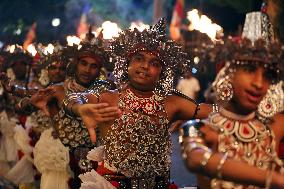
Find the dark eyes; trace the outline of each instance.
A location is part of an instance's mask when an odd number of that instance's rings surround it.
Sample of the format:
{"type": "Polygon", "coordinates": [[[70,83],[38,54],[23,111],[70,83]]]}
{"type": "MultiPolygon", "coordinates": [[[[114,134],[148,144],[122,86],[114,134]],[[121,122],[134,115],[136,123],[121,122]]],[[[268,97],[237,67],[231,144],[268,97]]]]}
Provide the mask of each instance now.
{"type": "Polygon", "coordinates": [[[87,62],[83,60],[81,60],[80,59],[79,64],[83,65],[87,65],[87,62]]]}
{"type": "Polygon", "coordinates": [[[133,58],[134,61],[144,61],[144,57],[142,55],[138,54],[139,55],[134,55],[133,58]]]}
{"type": "Polygon", "coordinates": [[[80,60],[79,63],[80,64],[83,66],[88,66],[88,64],[91,64],[91,66],[89,67],[94,68],[98,68],[98,65],[95,63],[88,63],[88,62],[84,60],[80,60]]]}
{"type": "Polygon", "coordinates": [[[160,67],[161,65],[159,61],[158,60],[154,60],[150,62],[151,65],[155,67],[160,67]]]}
{"type": "MultiPolygon", "coordinates": [[[[271,82],[272,81],[276,78],[275,77],[277,74],[276,70],[274,70],[270,68],[265,68],[263,75],[265,79],[271,82]]],[[[247,72],[249,73],[253,73],[257,70],[258,66],[254,64],[245,64],[247,65],[242,65],[242,69],[247,72]]]]}
{"type": "Polygon", "coordinates": [[[247,72],[251,73],[256,71],[257,67],[256,65],[252,64],[244,64],[246,65],[242,65],[242,69],[247,72]]]}
{"type": "Polygon", "coordinates": [[[52,66],[48,67],[48,70],[56,70],[57,68],[62,71],[65,71],[65,67],[63,66],[59,67],[59,68],[55,66],[52,66]]]}
{"type": "MultiPolygon", "coordinates": [[[[142,62],[146,61],[145,57],[143,55],[139,54],[135,55],[134,55],[132,59],[134,61],[139,62],[143,63],[142,62]]],[[[161,66],[160,62],[156,59],[155,58],[150,60],[149,59],[149,64],[152,66],[156,67],[160,67],[161,66]]]]}

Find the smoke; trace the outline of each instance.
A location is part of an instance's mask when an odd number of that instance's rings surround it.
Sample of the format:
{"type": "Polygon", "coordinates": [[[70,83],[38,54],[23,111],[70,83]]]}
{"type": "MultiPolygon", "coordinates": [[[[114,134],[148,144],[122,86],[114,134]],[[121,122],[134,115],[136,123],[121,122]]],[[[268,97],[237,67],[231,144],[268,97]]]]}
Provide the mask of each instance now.
{"type": "Polygon", "coordinates": [[[104,0],[68,0],[65,5],[65,14],[68,21],[72,22],[73,27],[75,27],[78,25],[82,12],[86,13],[88,23],[89,23],[99,28],[103,22],[109,20],[118,23],[119,27],[125,28],[129,27],[131,22],[136,21],[141,21],[148,24],[152,23],[153,7],[153,1],[151,0],[108,0],[107,2],[104,0]]]}

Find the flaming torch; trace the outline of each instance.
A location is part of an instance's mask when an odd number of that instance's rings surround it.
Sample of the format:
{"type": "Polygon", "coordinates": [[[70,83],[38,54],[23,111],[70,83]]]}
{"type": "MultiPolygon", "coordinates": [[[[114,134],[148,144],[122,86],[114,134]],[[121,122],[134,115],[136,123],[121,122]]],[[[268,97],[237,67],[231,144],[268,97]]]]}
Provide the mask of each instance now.
{"type": "Polygon", "coordinates": [[[211,19],[210,19],[205,15],[201,15],[200,17],[198,10],[196,9],[190,10],[192,11],[187,12],[187,18],[191,23],[188,27],[189,31],[197,30],[201,32],[201,33],[205,33],[213,42],[216,41],[217,41],[216,36],[221,36],[223,35],[223,31],[222,27],[214,23],[212,23],[211,19]]]}

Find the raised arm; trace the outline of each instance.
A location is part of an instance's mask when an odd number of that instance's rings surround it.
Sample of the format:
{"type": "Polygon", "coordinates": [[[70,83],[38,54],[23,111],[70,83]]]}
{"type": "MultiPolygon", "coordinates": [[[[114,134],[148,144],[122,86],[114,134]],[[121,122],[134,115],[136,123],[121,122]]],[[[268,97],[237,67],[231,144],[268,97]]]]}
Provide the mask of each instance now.
{"type": "Polygon", "coordinates": [[[90,135],[92,141],[94,142],[96,141],[96,137],[95,130],[98,124],[101,124],[110,121],[112,121],[119,116],[120,112],[117,106],[109,106],[112,104],[108,103],[100,102],[98,101],[105,95],[98,96],[100,95],[89,92],[85,92],[87,93],[73,93],[69,95],[68,94],[68,98],[64,100],[64,104],[66,111],[68,111],[70,115],[74,116],[78,116],[81,117],[84,123],[87,128],[90,135]]]}
{"type": "Polygon", "coordinates": [[[255,185],[260,187],[273,188],[284,188],[284,176],[272,170],[264,170],[247,164],[243,162],[234,160],[227,157],[227,154],[220,153],[216,152],[212,149],[207,147],[206,144],[208,144],[208,139],[204,140],[204,136],[209,138],[210,133],[210,129],[202,124],[198,122],[191,120],[186,123],[181,131],[181,135],[183,135],[181,143],[182,143],[183,157],[185,160],[186,164],[190,170],[196,173],[208,176],[212,178],[215,178],[247,185],[255,185]]]}
{"type": "Polygon", "coordinates": [[[200,104],[195,101],[192,99],[177,91],[174,91],[172,94],[167,97],[166,102],[166,107],[169,117],[171,121],[180,120],[198,119],[202,119],[207,118],[209,114],[213,111],[217,111],[217,105],[206,104],[204,103],[200,104]]]}

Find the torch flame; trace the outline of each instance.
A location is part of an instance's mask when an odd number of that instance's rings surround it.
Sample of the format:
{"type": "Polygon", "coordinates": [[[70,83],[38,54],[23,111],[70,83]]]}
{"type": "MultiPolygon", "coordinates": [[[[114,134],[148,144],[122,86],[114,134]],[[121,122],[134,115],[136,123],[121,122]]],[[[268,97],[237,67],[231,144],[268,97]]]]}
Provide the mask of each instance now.
{"type": "Polygon", "coordinates": [[[34,45],[33,44],[29,44],[31,45],[28,45],[27,50],[31,55],[32,53],[32,56],[35,56],[37,52],[37,51],[34,45]]]}
{"type": "Polygon", "coordinates": [[[103,30],[103,38],[106,39],[112,39],[114,37],[118,37],[118,35],[121,30],[116,23],[108,21],[105,21],[102,25],[102,27],[100,27],[96,30],[97,36],[101,30],[102,28],[103,30]]]}
{"type": "Polygon", "coordinates": [[[197,9],[193,9],[192,11],[187,12],[187,18],[191,23],[188,28],[190,31],[195,30],[197,30],[208,35],[211,39],[212,41],[216,41],[216,35],[218,34],[222,34],[223,30],[222,27],[214,23],[212,23],[211,19],[210,19],[205,15],[203,15],[199,16],[198,11],[197,9]]]}
{"type": "Polygon", "coordinates": [[[10,53],[13,53],[15,51],[16,45],[10,45],[12,46],[8,46],[7,49],[10,53]]]}
{"type": "Polygon", "coordinates": [[[131,22],[131,24],[129,28],[130,30],[134,30],[134,28],[136,28],[141,32],[146,29],[149,29],[151,27],[149,25],[145,24],[141,21],[137,21],[135,22],[131,22]]]}
{"type": "Polygon", "coordinates": [[[81,39],[75,36],[67,36],[66,41],[67,39],[67,45],[69,46],[73,46],[74,44],[79,45],[81,40],[79,40],[81,39]]]}
{"type": "Polygon", "coordinates": [[[53,53],[54,47],[53,45],[49,43],[48,45],[44,50],[44,54],[46,54],[47,56],[48,53],[51,54],[53,53]]]}

